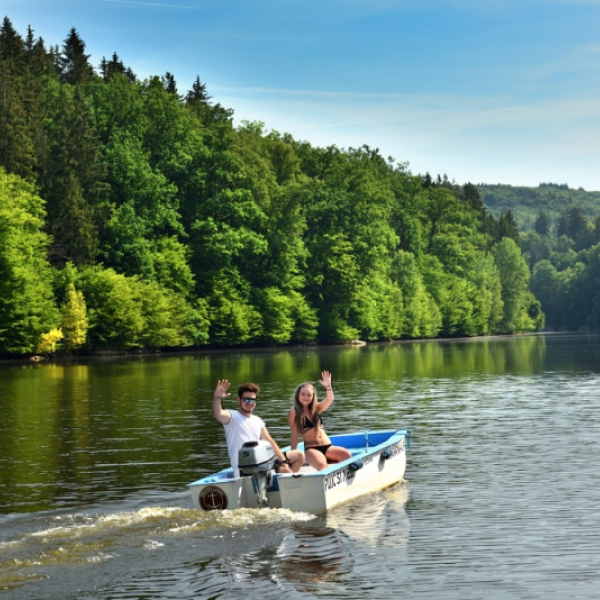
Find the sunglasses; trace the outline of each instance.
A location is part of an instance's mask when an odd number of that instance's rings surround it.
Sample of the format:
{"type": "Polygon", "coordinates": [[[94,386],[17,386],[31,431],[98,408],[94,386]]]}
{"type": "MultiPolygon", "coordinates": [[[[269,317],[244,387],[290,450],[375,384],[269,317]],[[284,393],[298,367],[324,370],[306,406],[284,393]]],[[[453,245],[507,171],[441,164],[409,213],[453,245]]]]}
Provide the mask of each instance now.
{"type": "Polygon", "coordinates": [[[242,398],[242,400],[245,404],[256,403],[257,399],[258,398],[242,398]]]}

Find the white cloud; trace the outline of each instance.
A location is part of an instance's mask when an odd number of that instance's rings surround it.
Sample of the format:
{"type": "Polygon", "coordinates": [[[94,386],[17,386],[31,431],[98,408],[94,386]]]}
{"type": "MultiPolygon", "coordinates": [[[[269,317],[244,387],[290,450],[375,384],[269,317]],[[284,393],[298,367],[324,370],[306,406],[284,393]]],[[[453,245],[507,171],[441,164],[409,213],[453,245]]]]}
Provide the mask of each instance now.
{"type": "Polygon", "coordinates": [[[500,182],[535,186],[541,182],[554,181],[588,189],[600,189],[600,180],[595,174],[600,163],[600,105],[595,98],[548,99],[527,103],[514,101],[507,97],[474,98],[461,96],[335,93],[324,91],[309,91],[215,88],[216,100],[234,109],[236,118],[263,121],[267,128],[290,133],[298,140],[307,140],[317,146],[359,147],[364,144],[379,148],[384,156],[392,155],[399,161],[408,161],[414,172],[446,173],[460,182],[500,182]]]}

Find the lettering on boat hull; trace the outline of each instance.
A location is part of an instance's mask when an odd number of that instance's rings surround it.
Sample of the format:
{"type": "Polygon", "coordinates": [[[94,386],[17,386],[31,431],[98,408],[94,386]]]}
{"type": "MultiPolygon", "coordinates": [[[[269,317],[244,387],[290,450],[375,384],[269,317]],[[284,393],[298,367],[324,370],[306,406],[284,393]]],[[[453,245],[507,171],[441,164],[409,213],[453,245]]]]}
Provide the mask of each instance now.
{"type": "MultiPolygon", "coordinates": [[[[329,475],[325,476],[323,481],[324,491],[327,492],[345,483],[350,483],[355,476],[355,470],[351,467],[347,467],[329,475]]],[[[387,453],[386,459],[392,458],[405,451],[405,439],[403,439],[398,443],[390,446],[380,453],[363,458],[361,462],[363,467],[369,465],[377,456],[382,457],[383,453],[387,453]]]]}
{"type": "Polygon", "coordinates": [[[391,456],[394,456],[405,451],[405,439],[402,439],[399,443],[393,446],[392,449],[391,456]]]}
{"type": "Polygon", "coordinates": [[[326,476],[324,479],[324,488],[325,492],[326,492],[347,481],[353,477],[354,473],[350,473],[350,469],[346,468],[326,476]]]}

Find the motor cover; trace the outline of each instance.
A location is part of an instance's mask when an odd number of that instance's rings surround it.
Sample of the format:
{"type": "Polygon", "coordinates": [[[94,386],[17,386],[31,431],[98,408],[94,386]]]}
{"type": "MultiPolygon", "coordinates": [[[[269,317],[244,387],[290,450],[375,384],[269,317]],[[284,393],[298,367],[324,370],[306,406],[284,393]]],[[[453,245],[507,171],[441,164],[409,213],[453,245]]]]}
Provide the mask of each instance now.
{"type": "Polygon", "coordinates": [[[260,466],[264,466],[268,468],[269,464],[274,462],[275,454],[271,445],[268,441],[262,440],[255,442],[246,442],[241,448],[239,452],[239,459],[238,463],[240,471],[244,471],[244,467],[248,468],[260,466]]]}

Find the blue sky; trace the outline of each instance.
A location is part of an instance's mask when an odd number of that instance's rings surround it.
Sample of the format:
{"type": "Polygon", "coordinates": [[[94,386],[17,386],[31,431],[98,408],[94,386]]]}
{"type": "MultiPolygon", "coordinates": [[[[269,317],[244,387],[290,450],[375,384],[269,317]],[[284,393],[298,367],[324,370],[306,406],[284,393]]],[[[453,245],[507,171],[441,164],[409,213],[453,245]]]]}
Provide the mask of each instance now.
{"type": "Polygon", "coordinates": [[[187,92],[198,74],[216,101],[235,111],[235,121],[251,120],[319,146],[358,147],[366,144],[407,165],[413,173],[446,174],[458,183],[503,183],[536,186],[541,182],[567,183],[570,187],[600,190],[600,0],[173,0],[2,0],[0,17],[7,16],[23,36],[29,26],[50,45],[62,44],[72,26],[77,29],[95,66],[115,52],[141,78],[173,72],[180,92],[187,92]]]}

